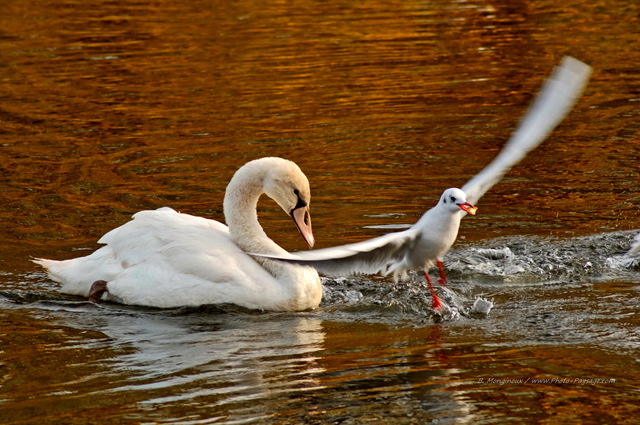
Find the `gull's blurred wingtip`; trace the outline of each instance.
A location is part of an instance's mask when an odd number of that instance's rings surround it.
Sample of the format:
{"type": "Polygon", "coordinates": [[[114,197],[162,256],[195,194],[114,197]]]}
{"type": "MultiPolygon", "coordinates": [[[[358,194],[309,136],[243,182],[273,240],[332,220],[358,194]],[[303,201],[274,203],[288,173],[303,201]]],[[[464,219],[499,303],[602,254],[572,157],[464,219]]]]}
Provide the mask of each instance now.
{"type": "Polygon", "coordinates": [[[578,73],[591,72],[592,67],[583,62],[576,58],[571,56],[564,56],[561,61],[560,64],[561,67],[571,69],[578,73]]]}
{"type": "Polygon", "coordinates": [[[571,56],[564,56],[559,65],[554,76],[558,79],[565,80],[570,80],[578,89],[576,92],[576,98],[580,95],[586,86],[592,72],[593,68],[587,64],[571,56]]]}
{"type": "Polygon", "coordinates": [[[588,82],[592,69],[589,65],[571,56],[564,56],[545,81],[526,114],[522,118],[519,125],[496,158],[461,188],[467,195],[467,201],[475,204],[487,190],[497,183],[508,170],[544,141],[557,125],[565,118],[582,94],[588,82]]]}

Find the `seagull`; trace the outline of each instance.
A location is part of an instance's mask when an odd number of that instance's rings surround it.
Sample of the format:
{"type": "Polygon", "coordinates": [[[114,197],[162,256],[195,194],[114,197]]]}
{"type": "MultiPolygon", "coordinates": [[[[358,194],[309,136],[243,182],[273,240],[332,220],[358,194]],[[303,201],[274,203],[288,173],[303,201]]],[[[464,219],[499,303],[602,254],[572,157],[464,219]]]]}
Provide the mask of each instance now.
{"type": "Polygon", "coordinates": [[[335,247],[278,255],[254,254],[258,256],[303,265],[309,265],[325,275],[371,274],[380,273],[387,275],[392,273],[395,280],[406,279],[407,271],[422,268],[433,299],[432,309],[442,311],[442,304],[435,292],[428,270],[435,265],[439,271],[438,282],[443,286],[447,280],[441,260],[456,240],[461,220],[466,214],[475,215],[477,208],[473,205],[494,185],[502,179],[506,172],[546,139],[549,134],[568,114],[587,84],[592,68],[577,59],[566,56],[554,70],[541,89],[536,99],[505,146],[495,159],[461,188],[449,188],[443,192],[437,204],[426,212],[416,223],[407,230],[391,233],[364,241],[335,247]]]}

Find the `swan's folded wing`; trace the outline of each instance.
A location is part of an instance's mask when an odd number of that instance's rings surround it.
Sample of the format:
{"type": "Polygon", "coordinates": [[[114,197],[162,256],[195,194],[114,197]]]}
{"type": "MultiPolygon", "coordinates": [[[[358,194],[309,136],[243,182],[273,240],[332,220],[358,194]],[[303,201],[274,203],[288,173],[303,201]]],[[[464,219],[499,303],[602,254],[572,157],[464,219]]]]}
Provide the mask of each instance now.
{"type": "Polygon", "coordinates": [[[362,273],[371,274],[381,272],[386,273],[390,267],[402,262],[415,244],[419,231],[411,229],[400,232],[392,233],[361,242],[340,246],[309,251],[303,251],[283,256],[256,254],[251,255],[304,265],[312,266],[321,273],[329,275],[345,275],[362,273]]]}
{"type": "Polygon", "coordinates": [[[467,201],[474,204],[495,184],[499,181],[510,168],[520,161],[532,150],[537,147],[564,118],[569,112],[586,86],[592,68],[578,60],[571,57],[564,57],[562,61],[542,87],[540,92],[526,114],[521,121],[519,126],[500,153],[492,162],[466,184],[462,188],[466,195],[467,201]]]}

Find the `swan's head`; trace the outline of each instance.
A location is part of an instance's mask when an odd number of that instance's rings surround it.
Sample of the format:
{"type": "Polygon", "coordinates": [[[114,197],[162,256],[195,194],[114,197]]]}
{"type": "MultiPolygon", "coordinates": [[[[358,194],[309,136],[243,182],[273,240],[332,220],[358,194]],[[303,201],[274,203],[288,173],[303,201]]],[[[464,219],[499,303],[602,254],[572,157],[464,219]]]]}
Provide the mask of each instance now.
{"type": "Polygon", "coordinates": [[[451,188],[444,191],[440,199],[439,203],[445,208],[453,212],[457,212],[461,210],[471,215],[475,215],[477,208],[468,202],[466,200],[466,195],[461,189],[455,188],[451,188]]]}
{"type": "Polygon", "coordinates": [[[278,165],[271,168],[264,181],[264,193],[271,198],[287,213],[291,216],[301,234],[309,246],[312,248],[315,242],[312,230],[311,220],[309,211],[310,195],[310,189],[308,180],[296,164],[287,160],[281,160],[278,165]]]}

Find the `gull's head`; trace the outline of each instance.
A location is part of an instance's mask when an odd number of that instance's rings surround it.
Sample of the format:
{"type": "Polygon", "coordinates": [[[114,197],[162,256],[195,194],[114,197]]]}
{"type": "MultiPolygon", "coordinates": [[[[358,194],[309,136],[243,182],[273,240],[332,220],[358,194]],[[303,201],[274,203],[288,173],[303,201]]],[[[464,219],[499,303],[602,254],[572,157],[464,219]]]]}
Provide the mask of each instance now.
{"type": "Polygon", "coordinates": [[[457,212],[461,210],[471,215],[475,215],[477,208],[471,204],[466,200],[466,195],[461,189],[455,188],[451,188],[444,191],[440,199],[439,204],[448,210],[452,212],[457,212]]]}

